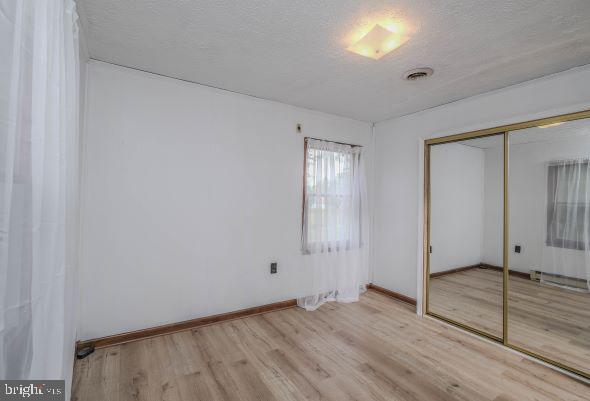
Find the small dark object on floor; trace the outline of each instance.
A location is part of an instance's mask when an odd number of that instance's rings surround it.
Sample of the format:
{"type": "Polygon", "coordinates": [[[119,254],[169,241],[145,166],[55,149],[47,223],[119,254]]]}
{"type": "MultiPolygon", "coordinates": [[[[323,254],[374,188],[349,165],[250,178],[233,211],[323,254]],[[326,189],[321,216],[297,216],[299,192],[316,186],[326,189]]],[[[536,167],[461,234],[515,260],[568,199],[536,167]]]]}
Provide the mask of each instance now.
{"type": "Polygon", "coordinates": [[[94,346],[89,346],[83,348],[78,351],[77,350],[76,357],[78,359],[82,359],[93,353],[95,349],[94,346]]]}

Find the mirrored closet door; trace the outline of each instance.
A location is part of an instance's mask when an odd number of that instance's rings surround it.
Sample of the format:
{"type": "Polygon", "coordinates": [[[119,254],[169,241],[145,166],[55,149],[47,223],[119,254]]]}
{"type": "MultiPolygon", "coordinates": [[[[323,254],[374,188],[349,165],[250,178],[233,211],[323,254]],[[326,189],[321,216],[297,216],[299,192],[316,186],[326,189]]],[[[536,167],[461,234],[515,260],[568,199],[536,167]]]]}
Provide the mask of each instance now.
{"type": "Polygon", "coordinates": [[[508,343],[575,370],[590,372],[590,129],[590,120],[583,119],[509,132],[509,260],[510,272],[508,286],[508,343]]]}
{"type": "Polygon", "coordinates": [[[503,203],[503,134],[486,137],[433,145],[430,152],[430,233],[429,312],[441,318],[474,329],[500,340],[503,332],[502,229],[503,203]]]}
{"type": "Polygon", "coordinates": [[[425,169],[424,310],[426,314],[499,342],[507,346],[584,377],[590,378],[590,110],[576,113],[428,140],[425,145],[425,169]]]}

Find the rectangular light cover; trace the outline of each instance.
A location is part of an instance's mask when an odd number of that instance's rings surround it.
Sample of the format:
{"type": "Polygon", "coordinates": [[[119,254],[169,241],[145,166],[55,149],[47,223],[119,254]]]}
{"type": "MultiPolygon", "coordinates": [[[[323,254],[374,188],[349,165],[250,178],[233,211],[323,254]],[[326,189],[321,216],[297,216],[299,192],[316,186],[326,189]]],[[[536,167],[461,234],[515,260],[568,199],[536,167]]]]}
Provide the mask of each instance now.
{"type": "Polygon", "coordinates": [[[376,24],[370,31],[359,40],[348,48],[348,50],[357,54],[377,60],[400,46],[408,40],[408,38],[403,36],[398,33],[392,32],[378,24],[376,24]]]}

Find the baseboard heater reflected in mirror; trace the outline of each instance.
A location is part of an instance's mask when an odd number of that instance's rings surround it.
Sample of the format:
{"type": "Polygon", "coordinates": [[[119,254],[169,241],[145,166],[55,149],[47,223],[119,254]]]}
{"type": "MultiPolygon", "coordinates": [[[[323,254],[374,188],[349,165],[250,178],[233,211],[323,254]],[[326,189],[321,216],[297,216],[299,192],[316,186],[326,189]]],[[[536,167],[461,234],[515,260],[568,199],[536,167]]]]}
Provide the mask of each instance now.
{"type": "Polygon", "coordinates": [[[551,284],[559,286],[563,286],[568,288],[575,289],[582,291],[588,291],[590,286],[589,285],[588,279],[579,278],[566,276],[564,275],[531,270],[530,272],[530,276],[532,280],[543,281],[547,284],[551,284]]]}
{"type": "Polygon", "coordinates": [[[424,313],[504,344],[509,347],[586,378],[590,378],[590,243],[590,110],[576,113],[427,140],[425,146],[424,313]]]}

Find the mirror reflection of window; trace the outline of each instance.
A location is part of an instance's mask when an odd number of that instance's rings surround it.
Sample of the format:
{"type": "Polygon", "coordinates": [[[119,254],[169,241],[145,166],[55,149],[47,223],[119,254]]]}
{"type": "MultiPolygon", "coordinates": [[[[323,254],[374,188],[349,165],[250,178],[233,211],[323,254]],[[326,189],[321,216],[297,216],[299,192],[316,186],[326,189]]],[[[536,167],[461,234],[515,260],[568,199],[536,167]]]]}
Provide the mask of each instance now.
{"type": "Polygon", "coordinates": [[[555,161],[549,162],[547,168],[548,175],[547,212],[547,222],[546,245],[553,247],[581,250],[586,250],[589,238],[588,231],[590,227],[588,223],[590,202],[588,190],[590,189],[588,170],[590,165],[587,158],[555,161]]]}
{"type": "Polygon", "coordinates": [[[511,132],[509,154],[509,194],[510,228],[508,338],[509,343],[551,360],[582,371],[590,372],[590,245],[590,120],[578,120],[556,125],[530,128],[511,132]]]}

